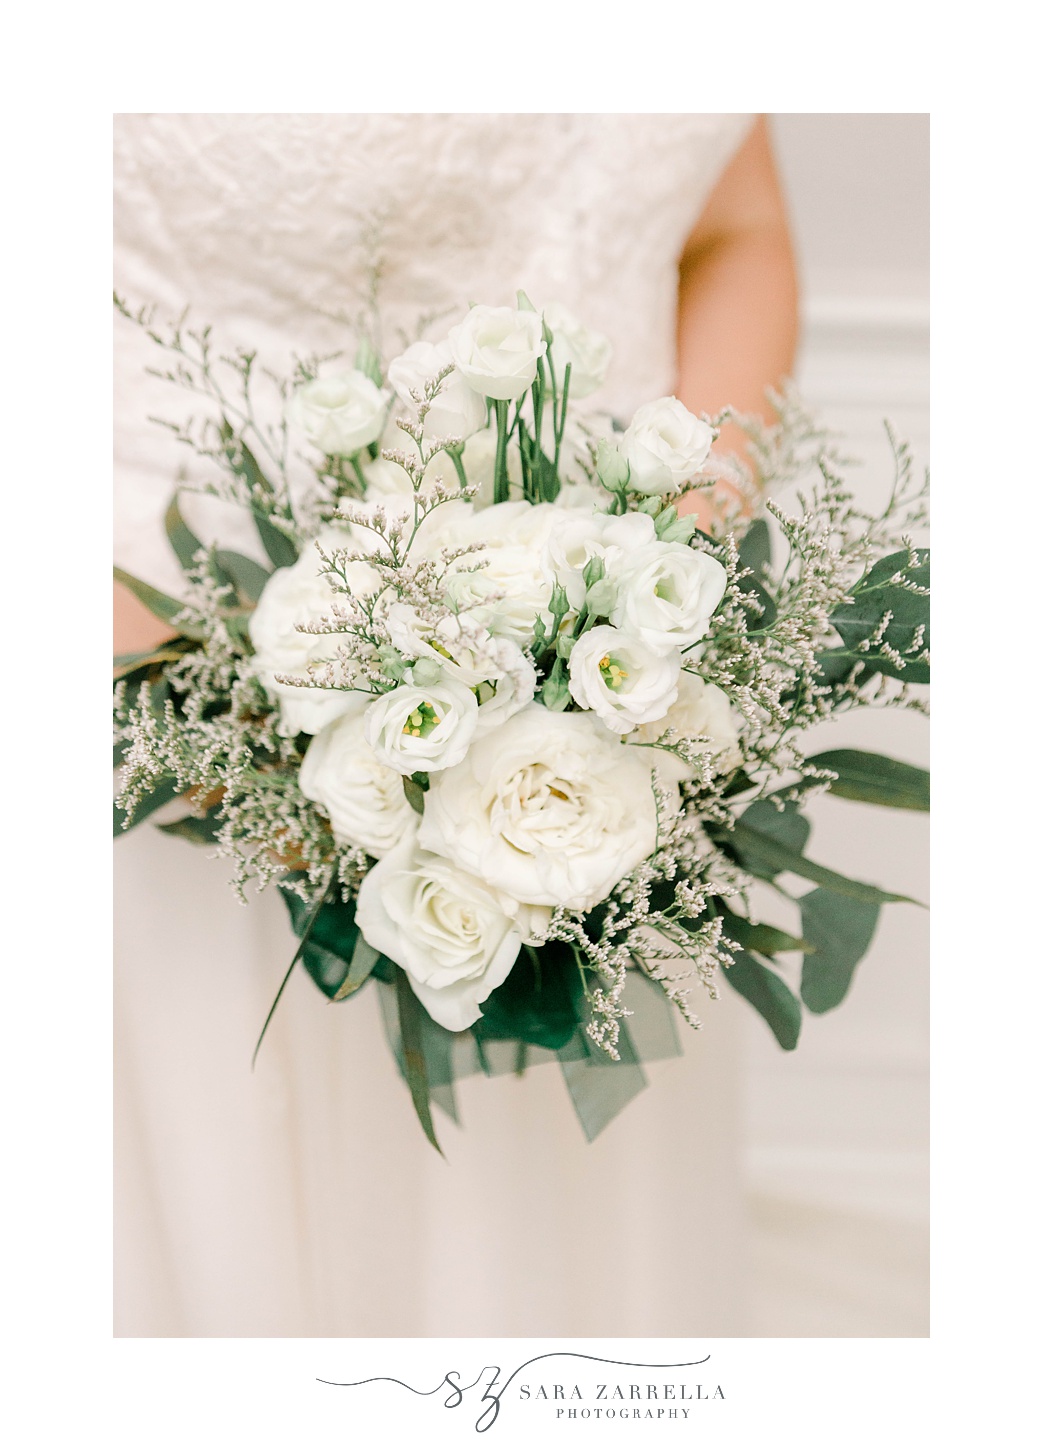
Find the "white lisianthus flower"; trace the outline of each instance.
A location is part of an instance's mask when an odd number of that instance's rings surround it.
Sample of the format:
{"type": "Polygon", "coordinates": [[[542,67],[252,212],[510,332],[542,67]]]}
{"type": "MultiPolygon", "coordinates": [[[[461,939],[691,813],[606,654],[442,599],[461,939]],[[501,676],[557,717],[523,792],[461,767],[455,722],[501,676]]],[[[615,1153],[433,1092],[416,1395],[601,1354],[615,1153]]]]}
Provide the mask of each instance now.
{"type": "Polygon", "coordinates": [[[388,392],[379,388],[367,375],[357,370],[312,380],[298,388],[291,399],[289,410],[291,419],[300,427],[312,443],[329,456],[350,456],[377,440],[383,431],[387,416],[388,392]]]}
{"type": "MultiPolygon", "coordinates": [[[[337,549],[358,549],[357,540],[346,527],[325,529],[314,542],[305,547],[295,565],[276,570],[267,581],[248,625],[255,652],[253,668],[270,696],[279,703],[279,733],[290,737],[302,732],[314,735],[353,706],[357,693],[333,688],[287,685],[277,676],[307,676],[309,666],[334,658],[345,636],[304,633],[295,627],[331,614],[338,596],[323,573],[316,543],[328,553],[337,549]]],[[[365,563],[355,562],[347,566],[348,577],[361,593],[378,587],[380,579],[365,563]]]]}
{"type": "MultiPolygon", "coordinates": [[[[472,614],[446,615],[433,628],[424,624],[413,607],[398,601],[388,609],[387,628],[393,645],[406,660],[421,663],[437,672],[432,678],[441,676],[458,681],[474,692],[479,706],[476,739],[502,723],[533,699],[538,676],[531,662],[511,639],[493,636],[472,614]]],[[[420,671],[413,669],[415,684],[420,671]]]]}
{"type": "MultiPolygon", "coordinates": [[[[726,694],[719,687],[690,671],[681,670],[676,700],[662,717],[639,725],[627,738],[631,742],[652,745],[669,730],[674,731],[674,738],[707,738],[716,771],[726,773],[742,764],[743,754],[739,743],[742,718],[731,705],[726,694]]],[[[655,751],[658,766],[674,775],[676,779],[691,779],[696,773],[695,768],[686,764],[673,752],[655,751]]]]}
{"type": "Polygon", "coordinates": [[[464,321],[449,331],[448,340],[453,362],[474,391],[482,396],[498,400],[516,399],[526,392],[536,377],[538,359],[546,352],[540,313],[479,305],[471,309],[464,321]]]}
{"type": "Polygon", "coordinates": [[[470,748],[464,761],[432,780],[419,829],[419,842],[521,902],[587,910],[603,899],[617,882],[654,851],[658,832],[650,752],[618,742],[591,713],[555,713],[534,702],[470,748]]]}
{"type": "Polygon", "coordinates": [[[713,613],[723,596],[727,581],[725,568],[707,552],[678,543],[657,542],[635,552],[618,578],[615,601],[609,616],[612,625],[638,637],[647,648],[662,655],[691,646],[706,634],[713,613]]]}
{"type": "Polygon", "coordinates": [[[570,365],[569,399],[579,399],[589,396],[605,382],[612,356],[612,347],[607,337],[585,327],[573,314],[560,304],[550,303],[544,309],[543,316],[553,338],[550,348],[559,392],[563,389],[566,366],[570,365]]]}
{"type": "Polygon", "coordinates": [[[464,1031],[481,1016],[481,1003],[506,979],[518,956],[523,941],[500,896],[484,882],[465,873],[444,858],[420,849],[412,832],[368,872],[359,891],[355,918],[367,943],[406,970],[414,992],[433,1020],[452,1031],[464,1031]]]}
{"type": "Polygon", "coordinates": [[[581,708],[595,712],[609,729],[623,734],[648,721],[660,719],[676,699],[681,668],[681,654],[676,649],[668,655],[653,655],[639,639],[610,626],[598,626],[581,635],[573,647],[568,661],[570,692],[581,708]]]}
{"type": "Polygon", "coordinates": [[[336,841],[359,847],[378,859],[395,847],[412,826],[417,816],[405,797],[400,773],[378,760],[365,737],[364,711],[372,697],[360,692],[355,694],[349,712],[327,726],[310,742],[300,769],[299,783],[302,794],[322,807],[329,818],[336,841]]]}
{"type": "MultiPolygon", "coordinates": [[[[463,441],[486,425],[486,404],[457,370],[445,378],[425,417],[423,431],[424,441],[457,439],[463,441]]],[[[413,344],[389,365],[387,372],[388,381],[415,419],[417,405],[412,395],[414,391],[423,397],[425,384],[454,363],[448,341],[437,344],[420,341],[413,344]]]]}
{"type": "Polygon", "coordinates": [[[693,415],[673,396],[644,405],[636,411],[620,442],[620,450],[630,467],[629,487],[636,492],[647,494],[664,494],[677,490],[695,474],[707,458],[713,441],[713,431],[707,424],[693,415]]]}
{"type": "Polygon", "coordinates": [[[365,735],[378,760],[403,775],[411,775],[416,771],[433,772],[441,771],[459,762],[467,752],[478,723],[478,704],[472,691],[457,681],[441,679],[422,686],[402,685],[378,697],[367,709],[365,719],[365,735]]]}
{"type": "Polygon", "coordinates": [[[542,555],[543,566],[549,577],[564,587],[571,607],[580,610],[586,601],[587,589],[583,573],[592,558],[602,558],[606,578],[611,581],[619,574],[634,551],[657,542],[654,521],[647,515],[635,513],[614,516],[602,513],[564,517],[548,536],[542,555]]]}

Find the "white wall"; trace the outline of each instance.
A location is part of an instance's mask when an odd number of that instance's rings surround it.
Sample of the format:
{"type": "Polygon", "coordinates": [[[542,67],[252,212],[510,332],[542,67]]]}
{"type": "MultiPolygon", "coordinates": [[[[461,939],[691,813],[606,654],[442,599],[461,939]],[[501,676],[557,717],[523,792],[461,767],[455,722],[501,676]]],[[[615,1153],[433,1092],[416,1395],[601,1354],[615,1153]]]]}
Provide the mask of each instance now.
{"type": "MultiPolygon", "coordinates": [[[[750,1286],[755,1333],[770,1335],[920,1335],[927,1334],[928,1000],[926,911],[895,903],[884,908],[876,938],[841,1009],[818,1019],[808,1014],[798,1052],[785,1055],[756,1018],[749,1025],[748,1171],[756,1242],[750,1286]]],[[[804,327],[796,380],[827,423],[840,430],[864,464],[852,474],[865,501],[877,500],[890,485],[889,452],[881,422],[886,416],[926,463],[928,436],[928,121],[921,115],[786,115],[773,118],[776,150],[801,259],[804,327]]],[[[921,900],[927,897],[927,819],[922,815],[821,798],[810,811],[814,824],[809,853],[821,861],[921,900]]],[[[817,744],[862,746],[926,765],[928,723],[917,715],[863,711],[824,729],[817,744]]]]}

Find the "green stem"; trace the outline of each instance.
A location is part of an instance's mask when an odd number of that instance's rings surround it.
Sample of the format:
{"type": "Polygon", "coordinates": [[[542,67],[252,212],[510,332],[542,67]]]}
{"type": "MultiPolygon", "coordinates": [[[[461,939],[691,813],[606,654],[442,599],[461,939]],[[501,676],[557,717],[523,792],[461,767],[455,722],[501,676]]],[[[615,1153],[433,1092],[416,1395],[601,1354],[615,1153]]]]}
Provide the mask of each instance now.
{"type": "Polygon", "coordinates": [[[466,490],[469,486],[462,460],[462,450],[457,450],[447,450],[453,462],[461,488],[466,490]]]}
{"type": "Polygon", "coordinates": [[[494,403],[497,425],[497,440],[494,479],[494,503],[507,502],[509,493],[509,482],[507,472],[507,443],[508,431],[507,427],[508,401],[496,399],[494,403]]]}

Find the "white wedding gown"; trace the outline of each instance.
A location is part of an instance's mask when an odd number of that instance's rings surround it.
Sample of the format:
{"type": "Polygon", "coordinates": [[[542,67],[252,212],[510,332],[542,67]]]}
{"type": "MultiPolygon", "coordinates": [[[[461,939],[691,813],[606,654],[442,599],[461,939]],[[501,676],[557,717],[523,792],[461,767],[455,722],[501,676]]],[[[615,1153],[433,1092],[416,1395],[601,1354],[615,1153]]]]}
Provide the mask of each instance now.
{"type": "MultiPolygon", "coordinates": [[[[116,1334],[130,1336],[695,1336],[743,1334],[744,1210],[740,1179],[739,999],[698,1003],[703,1031],[684,1030],[684,1057],[649,1066],[650,1086],[587,1146],[557,1065],[458,1085],[461,1129],[439,1116],[445,1161],[425,1141],[384,1039],[375,988],[331,1007],[301,970],[291,982],[251,1074],[252,1045],[296,943],[274,889],[241,907],[227,888],[228,865],[146,823],[116,845],[116,1334]]],[[[614,341],[614,369],[599,399],[620,415],[673,390],[677,255],[717,177],[745,135],[743,116],[540,115],[128,115],[115,121],[116,287],[130,301],[213,325],[218,344],[251,346],[277,368],[297,353],[352,348],[349,323],[364,309],[371,259],[378,256],[386,354],[423,314],[457,312],[467,302],[509,303],[520,286],[537,302],[559,301],[614,341]]],[[[179,576],[163,534],[161,515],[188,453],[146,416],[185,417],[193,400],[143,373],[158,361],[139,332],[116,320],[116,562],[172,591],[179,576]]]]}

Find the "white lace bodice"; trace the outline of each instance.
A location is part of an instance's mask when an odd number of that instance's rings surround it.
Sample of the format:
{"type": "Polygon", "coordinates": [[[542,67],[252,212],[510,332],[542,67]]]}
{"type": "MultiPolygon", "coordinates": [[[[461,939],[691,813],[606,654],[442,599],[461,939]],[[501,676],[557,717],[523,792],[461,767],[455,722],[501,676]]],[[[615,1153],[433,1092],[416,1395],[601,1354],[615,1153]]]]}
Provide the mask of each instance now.
{"type": "MultiPolygon", "coordinates": [[[[597,401],[620,415],[674,388],[676,269],[679,252],[721,170],[746,132],[748,117],[712,115],[156,115],[117,116],[115,127],[115,263],[117,288],[132,304],[156,303],[161,316],[176,316],[187,306],[196,322],[212,324],[219,343],[257,347],[262,359],[283,367],[290,352],[350,350],[377,263],[384,350],[390,356],[413,337],[421,315],[445,314],[447,328],[468,302],[508,303],[519,286],[538,304],[559,301],[614,342],[614,368],[597,401]]],[[[148,413],[181,417],[191,410],[187,400],[142,371],[156,361],[146,340],[120,318],[116,343],[116,560],[168,588],[177,583],[159,521],[185,450],[146,420],[148,413]]]]}

